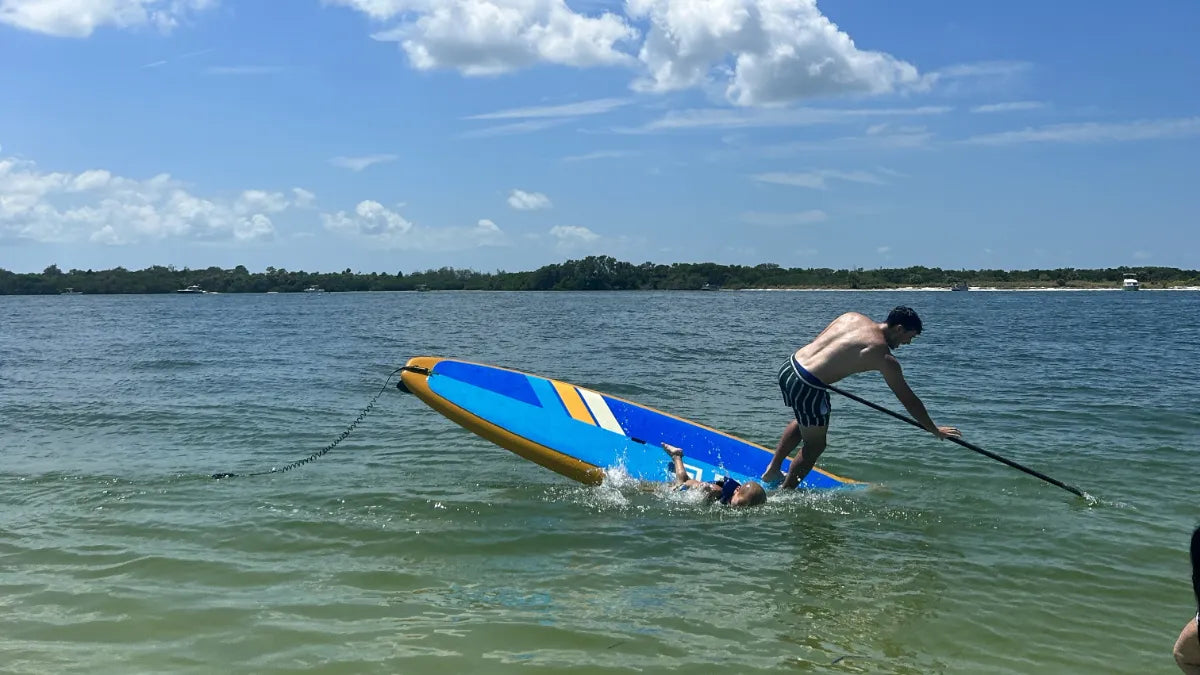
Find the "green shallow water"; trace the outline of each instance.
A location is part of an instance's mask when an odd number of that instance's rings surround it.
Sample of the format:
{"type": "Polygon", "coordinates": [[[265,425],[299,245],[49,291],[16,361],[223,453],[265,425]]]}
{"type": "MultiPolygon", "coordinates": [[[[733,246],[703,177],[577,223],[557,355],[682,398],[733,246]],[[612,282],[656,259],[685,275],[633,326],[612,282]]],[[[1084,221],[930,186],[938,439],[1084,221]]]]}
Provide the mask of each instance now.
{"type": "MultiPolygon", "coordinates": [[[[0,671],[7,673],[179,673],[686,672],[727,668],[737,672],[922,673],[1173,673],[1173,638],[1193,611],[1185,544],[1195,523],[1200,421],[1196,406],[1200,295],[1188,292],[1000,292],[436,293],[276,295],[0,297],[0,671]],[[295,471],[261,478],[211,481],[212,471],[258,471],[306,456],[335,439],[408,356],[437,354],[520,368],[621,395],[772,446],[788,417],[772,378],[778,362],[839,312],[854,308],[879,317],[898,302],[914,305],[926,320],[926,334],[898,352],[910,382],[940,423],[958,425],[973,442],[1084,489],[1098,499],[1092,503],[836,396],[826,469],[873,484],[867,491],[777,496],[764,509],[736,512],[637,489],[617,479],[601,487],[583,487],[487,443],[391,388],[365,420],[334,452],[295,471]]],[[[900,409],[878,376],[859,375],[842,383],[855,394],[900,409]]]]}

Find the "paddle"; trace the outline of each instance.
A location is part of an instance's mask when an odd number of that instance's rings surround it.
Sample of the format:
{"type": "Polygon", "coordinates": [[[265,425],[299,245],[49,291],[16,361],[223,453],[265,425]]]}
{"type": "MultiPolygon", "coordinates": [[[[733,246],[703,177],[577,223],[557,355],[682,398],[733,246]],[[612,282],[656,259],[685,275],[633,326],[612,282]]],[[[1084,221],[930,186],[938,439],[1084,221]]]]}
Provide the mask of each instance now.
{"type": "MultiPolygon", "coordinates": [[[[1080,497],[1087,499],[1087,495],[1079,489],[1008,459],[979,447],[960,438],[948,435],[947,439],[971,450],[1012,467],[1070,492],[1080,497]]],[[[831,385],[826,385],[828,389],[863,404],[924,430],[923,425],[911,418],[869,401],[831,385]]]]}

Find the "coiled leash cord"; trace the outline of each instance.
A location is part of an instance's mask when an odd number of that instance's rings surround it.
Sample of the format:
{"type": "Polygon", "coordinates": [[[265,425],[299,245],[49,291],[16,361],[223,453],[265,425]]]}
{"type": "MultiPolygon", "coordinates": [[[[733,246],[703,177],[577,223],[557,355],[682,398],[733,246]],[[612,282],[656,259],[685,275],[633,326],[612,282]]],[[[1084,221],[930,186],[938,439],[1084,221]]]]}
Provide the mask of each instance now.
{"type": "Polygon", "coordinates": [[[391,378],[409,367],[401,367],[389,374],[380,390],[371,398],[367,406],[362,410],[354,421],[337,437],[325,447],[302,459],[294,461],[282,467],[263,471],[242,474],[228,472],[211,474],[213,479],[220,479],[234,477],[246,477],[259,476],[286,472],[313,461],[328,453],[349,436],[354,429],[359,425],[370,412],[389,385],[391,378]]]}

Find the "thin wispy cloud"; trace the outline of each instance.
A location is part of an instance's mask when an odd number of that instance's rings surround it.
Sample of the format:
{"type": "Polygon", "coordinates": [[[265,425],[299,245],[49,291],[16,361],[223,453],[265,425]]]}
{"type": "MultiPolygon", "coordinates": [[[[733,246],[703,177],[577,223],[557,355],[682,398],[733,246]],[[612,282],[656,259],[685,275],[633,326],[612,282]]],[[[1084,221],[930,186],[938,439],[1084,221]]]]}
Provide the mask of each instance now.
{"type": "Polygon", "coordinates": [[[988,61],[984,62],[967,63],[952,65],[934,72],[932,76],[938,79],[949,79],[995,77],[1009,77],[1027,72],[1033,67],[1033,63],[1021,61],[988,61]]]}
{"type": "Polygon", "coordinates": [[[877,117],[933,116],[945,114],[953,110],[950,106],[939,105],[908,108],[873,108],[851,109],[810,108],[741,110],[712,108],[673,111],[638,128],[616,130],[627,133],[645,133],[661,131],[696,129],[732,129],[762,127],[786,127],[844,123],[865,118],[877,117]]]}
{"type": "Polygon", "coordinates": [[[1141,120],[1123,123],[1077,123],[1059,124],[1011,131],[977,135],[964,139],[961,144],[998,146],[1030,143],[1093,143],[1137,141],[1200,136],[1200,117],[1141,120]]]}
{"type": "Polygon", "coordinates": [[[1033,68],[1033,63],[1018,61],[993,61],[956,64],[931,73],[925,76],[929,86],[944,95],[957,96],[985,96],[996,97],[1014,90],[1015,86],[1028,79],[1028,74],[1033,68]]]}
{"type": "Polygon", "coordinates": [[[605,98],[551,106],[528,107],[509,109],[469,116],[463,119],[482,120],[516,119],[574,117],[602,114],[631,103],[632,99],[614,98],[605,98]]]}
{"type": "Polygon", "coordinates": [[[162,59],[140,66],[142,69],[157,68],[167,64],[172,60],[184,60],[189,59],[216,51],[214,47],[184,53],[180,55],[172,57],[172,59],[162,59]]]}
{"type": "Polygon", "coordinates": [[[211,75],[254,76],[275,74],[283,71],[283,67],[277,66],[253,65],[235,65],[233,66],[214,66],[206,68],[204,72],[211,75]]]}
{"type": "Polygon", "coordinates": [[[828,216],[824,211],[816,209],[787,213],[760,212],[752,211],[740,214],[740,221],[747,224],[771,227],[784,227],[811,224],[826,221],[828,216]]]}
{"type": "Polygon", "coordinates": [[[394,154],[375,154],[373,155],[348,157],[344,156],[335,157],[329,160],[332,165],[358,172],[363,170],[373,165],[391,162],[397,160],[398,156],[394,154]]]}
{"type": "Polygon", "coordinates": [[[588,153],[563,157],[561,161],[568,162],[581,162],[608,159],[616,159],[636,156],[639,152],[626,150],[601,150],[588,153]]]}
{"type": "Polygon", "coordinates": [[[871,172],[863,171],[818,170],[805,172],[771,172],[756,174],[750,177],[756,181],[766,183],[821,190],[828,190],[830,179],[857,183],[882,185],[887,183],[871,172]]]}
{"type": "Polygon", "coordinates": [[[182,59],[186,59],[195,57],[210,53],[216,51],[216,48],[207,48],[184,53],[176,58],[182,59]]]}
{"type": "Polygon", "coordinates": [[[468,131],[459,134],[459,138],[483,138],[531,133],[560,125],[566,122],[571,118],[543,119],[529,120],[468,131]]]}
{"type": "Polygon", "coordinates": [[[880,130],[877,126],[869,129],[863,136],[847,136],[811,141],[798,141],[767,146],[760,149],[760,154],[767,157],[788,157],[803,153],[832,151],[843,152],[900,150],[925,148],[932,145],[936,135],[922,126],[914,126],[888,127],[880,130]]]}
{"type": "Polygon", "coordinates": [[[1017,101],[1013,102],[1007,102],[981,105],[971,108],[969,112],[976,113],[997,113],[1026,111],[1040,109],[1045,107],[1045,103],[1034,101],[1017,101]]]}

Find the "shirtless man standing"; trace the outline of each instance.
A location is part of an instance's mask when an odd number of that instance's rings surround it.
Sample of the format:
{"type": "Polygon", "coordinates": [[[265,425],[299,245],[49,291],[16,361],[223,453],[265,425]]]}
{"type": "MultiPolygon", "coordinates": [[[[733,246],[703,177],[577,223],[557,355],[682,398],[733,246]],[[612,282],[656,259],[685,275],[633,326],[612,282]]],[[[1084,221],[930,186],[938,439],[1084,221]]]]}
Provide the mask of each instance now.
{"type": "Polygon", "coordinates": [[[878,323],[863,314],[852,312],[839,316],[810,343],[796,351],[780,368],[778,379],[785,403],[793,409],[796,418],[786,426],[772,459],[762,476],[764,482],[773,483],[783,479],[782,488],[794,488],[808,474],[825,448],[831,405],[827,386],[855,373],[878,370],[903,406],[926,430],[942,439],[952,436],[961,437],[959,430],[953,427],[938,427],[931,419],[924,405],[907,384],[898,361],[891,350],[911,342],[922,330],[921,320],[911,308],[901,306],[892,310],[885,323],[878,323]],[[785,477],[781,471],[783,459],[803,440],[803,445],[785,477]]]}

